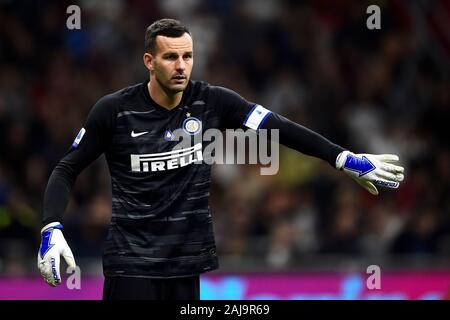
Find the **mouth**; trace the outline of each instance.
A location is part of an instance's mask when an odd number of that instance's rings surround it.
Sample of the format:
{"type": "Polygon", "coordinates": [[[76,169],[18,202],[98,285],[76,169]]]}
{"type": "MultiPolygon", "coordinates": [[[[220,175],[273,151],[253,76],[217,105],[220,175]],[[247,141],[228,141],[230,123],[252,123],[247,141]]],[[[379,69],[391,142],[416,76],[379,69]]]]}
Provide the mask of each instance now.
{"type": "Polygon", "coordinates": [[[182,83],[188,78],[184,75],[176,75],[172,77],[172,81],[173,80],[177,83],[182,83]]]}

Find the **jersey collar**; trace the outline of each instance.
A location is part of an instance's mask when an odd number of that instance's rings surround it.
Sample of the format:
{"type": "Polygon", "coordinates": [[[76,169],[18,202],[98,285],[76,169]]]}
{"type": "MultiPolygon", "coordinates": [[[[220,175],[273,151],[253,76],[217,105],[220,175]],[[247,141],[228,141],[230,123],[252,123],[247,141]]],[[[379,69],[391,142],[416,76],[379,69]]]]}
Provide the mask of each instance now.
{"type": "Polygon", "coordinates": [[[191,88],[191,81],[190,79],[186,88],[183,92],[182,98],[180,102],[177,106],[170,110],[161,106],[154,101],[149,94],[148,85],[149,80],[146,80],[142,85],[142,89],[144,94],[145,100],[154,108],[160,112],[166,114],[170,114],[177,111],[182,106],[185,104],[186,98],[189,94],[189,92],[191,88]]]}

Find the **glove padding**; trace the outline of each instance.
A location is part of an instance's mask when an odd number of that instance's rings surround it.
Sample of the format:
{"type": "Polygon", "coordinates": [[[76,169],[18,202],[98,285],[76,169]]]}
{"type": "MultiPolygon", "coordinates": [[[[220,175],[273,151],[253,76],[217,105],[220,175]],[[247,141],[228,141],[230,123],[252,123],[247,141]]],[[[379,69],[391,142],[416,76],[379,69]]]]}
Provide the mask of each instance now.
{"type": "Polygon", "coordinates": [[[398,188],[400,183],[404,178],[404,168],[393,163],[398,161],[399,159],[398,155],[388,154],[375,155],[373,154],[355,154],[349,151],[343,151],[336,157],[336,168],[345,172],[373,195],[378,195],[378,191],[375,185],[391,188],[398,188]]]}
{"type": "Polygon", "coordinates": [[[75,260],[72,252],[65,239],[61,230],[64,227],[58,222],[54,222],[46,225],[41,231],[41,236],[42,236],[40,248],[38,254],[38,269],[48,284],[54,287],[61,283],[60,266],[60,255],[62,255],[69,267],[75,268],[76,266],[75,260]]]}

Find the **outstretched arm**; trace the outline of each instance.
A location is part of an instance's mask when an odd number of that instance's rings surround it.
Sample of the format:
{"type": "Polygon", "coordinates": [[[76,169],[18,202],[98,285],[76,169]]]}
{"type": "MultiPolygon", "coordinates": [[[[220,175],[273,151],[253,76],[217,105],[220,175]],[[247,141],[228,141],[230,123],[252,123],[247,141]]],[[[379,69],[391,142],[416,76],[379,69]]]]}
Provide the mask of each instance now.
{"type": "Polygon", "coordinates": [[[371,154],[355,154],[333,143],[319,134],[280,115],[273,113],[261,106],[256,104],[243,124],[255,130],[266,129],[279,129],[280,143],[288,147],[303,153],[326,161],[332,166],[346,173],[373,195],[378,195],[378,191],[375,185],[391,188],[398,188],[404,177],[404,168],[395,164],[399,159],[398,155],[388,154],[383,154],[379,155],[371,154]]]}
{"type": "Polygon", "coordinates": [[[404,168],[395,164],[399,159],[398,155],[384,154],[379,155],[369,154],[355,154],[333,143],[321,135],[282,116],[271,112],[261,106],[256,105],[254,112],[262,116],[255,116],[256,121],[253,123],[247,123],[246,125],[256,130],[263,129],[279,129],[280,143],[286,146],[308,155],[319,158],[324,160],[337,169],[345,172],[373,195],[378,195],[378,191],[375,185],[391,188],[398,188],[400,183],[404,178],[404,168]]]}
{"type": "Polygon", "coordinates": [[[228,128],[238,128],[245,127],[258,131],[262,129],[275,129],[279,130],[280,143],[301,153],[321,159],[329,163],[332,167],[343,171],[355,180],[372,194],[377,195],[378,191],[375,185],[391,188],[398,188],[399,184],[404,178],[404,168],[395,164],[400,159],[395,155],[355,154],[332,142],[318,133],[269,110],[260,105],[249,102],[232,90],[220,87],[211,87],[210,91],[213,97],[213,105],[217,107],[220,114],[224,120],[223,127],[228,128]]]}

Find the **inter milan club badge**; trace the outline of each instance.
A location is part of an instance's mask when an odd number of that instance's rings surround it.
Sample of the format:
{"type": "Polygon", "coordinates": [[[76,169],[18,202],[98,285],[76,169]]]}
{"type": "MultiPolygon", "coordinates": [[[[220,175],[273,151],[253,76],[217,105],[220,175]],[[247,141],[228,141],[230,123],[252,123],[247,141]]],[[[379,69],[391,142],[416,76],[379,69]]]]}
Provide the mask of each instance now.
{"type": "Polygon", "coordinates": [[[194,117],[189,117],[184,120],[182,127],[185,132],[190,135],[194,135],[200,132],[201,130],[201,121],[198,119],[194,117]]]}

